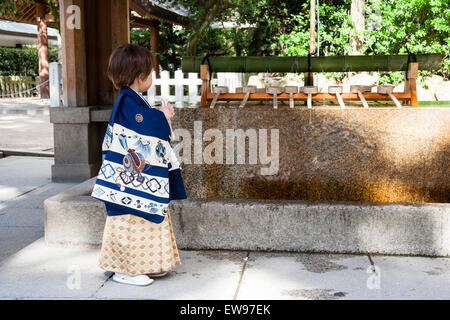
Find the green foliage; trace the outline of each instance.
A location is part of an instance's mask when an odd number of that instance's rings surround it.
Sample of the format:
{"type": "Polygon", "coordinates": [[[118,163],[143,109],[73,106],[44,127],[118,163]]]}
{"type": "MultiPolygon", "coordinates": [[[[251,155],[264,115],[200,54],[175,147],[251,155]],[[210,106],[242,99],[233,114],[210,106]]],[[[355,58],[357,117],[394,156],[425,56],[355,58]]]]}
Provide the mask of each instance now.
{"type": "MultiPolygon", "coordinates": [[[[175,70],[180,67],[182,56],[194,52],[197,56],[211,52],[225,51],[227,55],[295,55],[306,56],[309,51],[309,10],[310,0],[181,0],[175,2],[171,0],[160,0],[166,4],[179,3],[190,11],[189,29],[179,29],[167,23],[160,23],[160,60],[164,69],[175,70]],[[235,22],[235,28],[211,28],[212,23],[235,22]]],[[[415,53],[443,53],[447,55],[443,65],[437,73],[450,79],[450,7],[449,0],[365,0],[365,31],[360,34],[355,34],[350,16],[350,8],[351,0],[320,0],[320,46],[319,55],[345,55],[352,51],[350,39],[355,36],[360,36],[363,40],[361,54],[405,54],[408,50],[415,53]]],[[[13,51],[21,49],[0,49],[0,73],[29,74],[37,74],[37,54],[34,50],[13,51]],[[20,63],[17,57],[23,57],[20,63]]],[[[16,14],[17,5],[32,4],[35,0],[1,0],[0,5],[0,13],[7,16],[16,14]]],[[[131,34],[131,41],[150,48],[150,32],[146,29],[132,29],[131,34]]],[[[402,81],[402,72],[380,73],[380,82],[393,83],[402,81]]],[[[58,0],[49,0],[50,12],[58,19],[58,0]]],[[[343,73],[331,73],[326,75],[335,79],[342,79],[343,73]]],[[[427,74],[421,71],[421,75],[427,74]]]]}
{"type": "MultiPolygon", "coordinates": [[[[406,54],[408,48],[410,52],[417,53],[442,53],[446,54],[446,58],[441,69],[437,73],[447,78],[450,77],[449,71],[450,63],[449,57],[450,51],[450,4],[448,0],[367,0],[365,6],[366,10],[369,14],[366,21],[369,26],[364,33],[366,39],[363,50],[365,54],[406,54]]],[[[422,76],[427,72],[420,72],[422,76]]]]}
{"type": "Polygon", "coordinates": [[[60,31],[60,26],[59,7],[59,1],[57,0],[48,0],[48,3],[51,15],[52,15],[55,22],[55,26],[58,31],[60,31]]]}
{"type": "MultiPolygon", "coordinates": [[[[35,0],[0,0],[0,16],[11,19],[19,18],[21,13],[17,11],[17,7],[24,5],[31,5],[35,3],[35,0]]],[[[60,30],[59,13],[59,0],[48,0],[48,5],[50,10],[50,14],[54,17],[55,25],[56,29],[60,30]]]]}
{"type": "Polygon", "coordinates": [[[248,55],[277,55],[286,45],[280,40],[280,36],[292,32],[294,28],[291,16],[301,13],[301,8],[309,1],[287,0],[283,1],[277,0],[250,0],[241,2],[236,9],[237,14],[236,21],[239,24],[251,24],[253,28],[244,31],[247,36],[248,48],[248,55]]]}
{"type": "Polygon", "coordinates": [[[20,13],[17,10],[18,7],[26,4],[27,5],[34,3],[34,0],[1,0],[0,3],[0,15],[11,18],[18,17],[20,13]]]}
{"type": "MultiPolygon", "coordinates": [[[[449,78],[450,55],[450,9],[449,0],[366,0],[365,5],[366,30],[360,34],[354,32],[352,22],[350,18],[350,1],[347,0],[340,4],[320,1],[320,55],[343,55],[351,53],[350,39],[354,36],[361,36],[365,40],[360,54],[372,55],[377,54],[406,54],[408,50],[414,53],[446,53],[446,58],[441,69],[433,72],[449,78]]],[[[280,55],[307,55],[309,51],[309,3],[304,3],[300,14],[292,15],[287,21],[295,26],[291,32],[279,35],[277,43],[273,40],[272,47],[282,47],[280,55]]],[[[402,81],[403,77],[401,72],[380,73],[380,83],[397,83],[402,81]]],[[[336,79],[342,78],[343,74],[336,73],[330,74],[326,75],[336,79]]],[[[426,75],[432,72],[419,71],[419,75],[426,75]]]]}
{"type": "MultiPolygon", "coordinates": [[[[159,27],[160,35],[160,63],[164,70],[174,71],[181,66],[181,57],[184,55],[189,36],[189,31],[185,29],[174,28],[171,24],[167,23],[161,22],[159,27]]],[[[197,46],[197,50],[199,54],[221,51],[225,50],[229,55],[235,55],[236,51],[234,50],[232,38],[234,30],[230,30],[211,28],[206,28],[201,37],[197,46]]],[[[132,43],[135,43],[150,49],[150,31],[147,29],[132,29],[130,33],[130,39],[132,43]]]]}
{"type": "Polygon", "coordinates": [[[393,84],[402,82],[404,79],[404,73],[402,72],[381,72],[383,73],[379,73],[379,84],[393,84]]]}
{"type": "MultiPolygon", "coordinates": [[[[353,34],[353,26],[346,6],[337,6],[333,4],[328,4],[323,1],[320,5],[320,55],[344,55],[351,52],[350,39],[353,34]]],[[[294,55],[305,56],[309,54],[310,36],[310,19],[309,4],[305,3],[302,7],[302,12],[287,19],[287,23],[291,24],[295,26],[292,32],[279,35],[279,43],[284,45],[279,55],[294,55]]]]}
{"type": "MultiPolygon", "coordinates": [[[[22,49],[18,48],[8,48],[0,47],[0,75],[7,76],[17,75],[30,76],[39,76],[39,69],[38,50],[34,48],[26,48],[22,49]]],[[[49,48],[49,62],[58,61],[58,48],[49,48]]]]}
{"type": "Polygon", "coordinates": [[[180,0],[176,1],[170,0],[160,0],[160,2],[170,7],[181,5],[189,11],[190,15],[189,19],[187,19],[189,25],[189,29],[187,41],[184,54],[187,55],[198,55],[197,49],[199,44],[199,42],[204,35],[207,29],[213,21],[229,21],[235,11],[234,10],[242,0],[180,0]]]}

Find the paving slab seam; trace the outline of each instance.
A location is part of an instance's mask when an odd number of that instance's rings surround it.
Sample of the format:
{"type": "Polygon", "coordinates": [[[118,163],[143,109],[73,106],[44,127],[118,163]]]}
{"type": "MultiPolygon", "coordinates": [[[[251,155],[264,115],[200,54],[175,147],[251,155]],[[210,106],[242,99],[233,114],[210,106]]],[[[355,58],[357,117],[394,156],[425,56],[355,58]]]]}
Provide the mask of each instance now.
{"type": "Polygon", "coordinates": [[[95,290],[95,291],[89,298],[97,299],[98,298],[94,296],[97,294],[99,290],[103,288],[108,281],[113,277],[114,273],[111,273],[107,278],[101,285],[100,287],[95,290]]]}
{"type": "Polygon", "coordinates": [[[16,196],[13,198],[6,200],[0,201],[0,204],[6,203],[6,202],[15,200],[20,197],[24,195],[34,191],[49,184],[51,184],[51,182],[48,182],[48,183],[38,186],[25,192],[21,194],[16,196]]]}
{"type": "MultiPolygon", "coordinates": [[[[68,296],[66,297],[22,297],[14,298],[4,297],[0,297],[1,300],[18,300],[16,301],[25,300],[87,300],[92,298],[86,297],[76,297],[68,296]]],[[[95,300],[100,300],[98,299],[97,299],[95,300]]]]}
{"type": "Polygon", "coordinates": [[[0,227],[3,228],[42,228],[43,231],[44,226],[36,225],[32,226],[28,225],[1,225],[0,223],[0,227]]]}
{"type": "Polygon", "coordinates": [[[51,150],[54,148],[47,148],[44,150],[38,151],[22,149],[0,149],[0,152],[2,152],[4,158],[12,156],[27,157],[37,157],[50,158],[54,158],[54,152],[44,151],[47,150],[51,150]]]}
{"type": "Polygon", "coordinates": [[[238,286],[237,286],[235,294],[233,298],[233,300],[236,300],[238,295],[241,284],[243,277],[248,261],[250,253],[250,251],[247,251],[247,255],[245,259],[244,257],[244,263],[243,267],[241,271],[240,277],[238,282],[238,286]]]}
{"type": "Polygon", "coordinates": [[[373,267],[375,265],[372,258],[369,253],[367,255],[370,263],[373,267]]]}

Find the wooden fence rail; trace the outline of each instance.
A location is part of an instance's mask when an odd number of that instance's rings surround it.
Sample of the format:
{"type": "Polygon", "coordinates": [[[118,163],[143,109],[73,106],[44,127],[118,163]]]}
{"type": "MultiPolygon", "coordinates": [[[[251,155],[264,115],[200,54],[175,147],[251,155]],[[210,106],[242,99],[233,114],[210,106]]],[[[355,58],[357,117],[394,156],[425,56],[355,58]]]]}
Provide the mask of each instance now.
{"type": "MultiPolygon", "coordinates": [[[[199,103],[201,98],[200,88],[202,83],[198,73],[184,73],[180,70],[175,71],[173,79],[170,76],[170,72],[165,70],[165,71],[160,72],[160,77],[156,78],[155,72],[152,73],[152,85],[147,93],[148,100],[150,104],[164,100],[168,102],[174,102],[176,107],[182,107],[188,105],[194,105],[199,103]],[[160,86],[160,94],[156,91],[156,86],[160,86]]],[[[217,73],[217,78],[215,78],[211,81],[212,85],[227,86],[234,91],[235,87],[242,87],[242,73],[217,73]]]]}
{"type": "Polygon", "coordinates": [[[33,90],[29,90],[35,87],[39,84],[39,77],[34,78],[30,76],[0,76],[0,98],[30,97],[34,96],[39,95],[39,91],[35,89],[33,90]]]}

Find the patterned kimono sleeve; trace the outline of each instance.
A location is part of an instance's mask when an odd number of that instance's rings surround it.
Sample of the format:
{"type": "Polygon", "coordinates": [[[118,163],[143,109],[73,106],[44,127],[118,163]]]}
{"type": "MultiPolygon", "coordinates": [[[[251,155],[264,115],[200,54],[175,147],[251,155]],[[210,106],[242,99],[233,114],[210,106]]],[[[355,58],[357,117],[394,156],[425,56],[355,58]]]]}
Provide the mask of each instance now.
{"type": "Polygon", "coordinates": [[[169,142],[167,145],[167,158],[170,164],[169,167],[169,171],[171,171],[177,169],[181,169],[181,166],[172,147],[171,146],[169,142]]]}
{"type": "Polygon", "coordinates": [[[181,167],[180,163],[177,158],[174,151],[170,145],[168,142],[167,147],[167,158],[169,162],[168,168],[169,182],[169,200],[183,199],[187,198],[184,185],[182,178],[181,171],[181,167]]]}
{"type": "Polygon", "coordinates": [[[103,140],[102,147],[102,162],[103,162],[111,144],[113,136],[112,131],[112,126],[109,124],[108,124],[105,135],[103,140]]]}

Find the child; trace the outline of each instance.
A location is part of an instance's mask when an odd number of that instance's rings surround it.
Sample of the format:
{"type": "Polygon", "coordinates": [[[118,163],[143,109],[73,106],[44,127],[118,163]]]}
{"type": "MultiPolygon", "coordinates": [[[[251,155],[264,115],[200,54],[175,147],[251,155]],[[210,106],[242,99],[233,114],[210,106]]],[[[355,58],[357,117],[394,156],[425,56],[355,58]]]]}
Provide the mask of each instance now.
{"type": "MultiPolygon", "coordinates": [[[[163,276],[181,262],[179,257],[174,235],[169,210],[161,223],[154,223],[144,215],[140,215],[132,210],[127,211],[110,203],[104,202],[108,214],[104,231],[99,265],[102,269],[115,272],[113,276],[114,281],[127,284],[145,286],[151,284],[154,280],[150,278],[163,276]]],[[[168,122],[174,115],[173,105],[168,104],[159,110],[151,107],[146,100],[142,97],[141,93],[148,90],[152,82],[151,73],[152,67],[150,51],[133,43],[117,48],[111,55],[108,68],[108,76],[120,93],[124,95],[120,102],[116,118],[120,117],[122,122],[147,124],[145,128],[146,132],[152,132],[151,136],[169,141],[168,135],[170,131],[168,122]]],[[[128,149],[133,160],[144,162],[152,166],[150,154],[161,152],[153,148],[137,155],[146,159],[137,159],[135,149],[128,149]]],[[[167,156],[163,160],[169,162],[168,168],[180,166],[168,142],[163,150],[167,156]]],[[[186,198],[181,180],[181,194],[173,196],[173,190],[180,190],[180,186],[170,186],[170,199],[186,198]]],[[[138,180],[146,177],[139,170],[132,178],[138,180]]],[[[121,138],[116,134],[112,139],[121,138]]]]}

